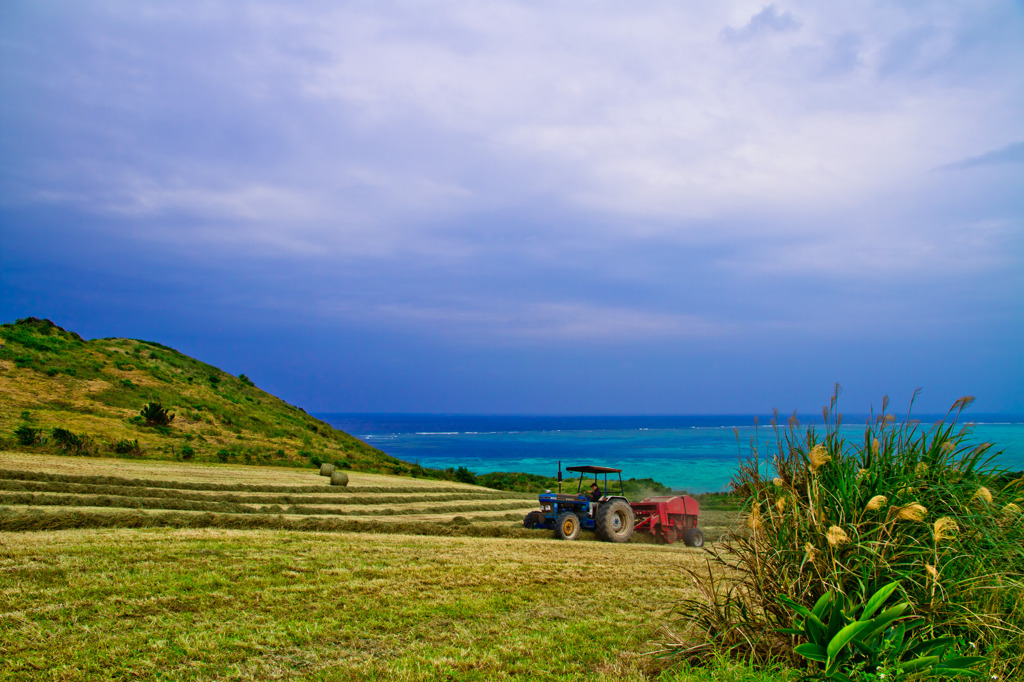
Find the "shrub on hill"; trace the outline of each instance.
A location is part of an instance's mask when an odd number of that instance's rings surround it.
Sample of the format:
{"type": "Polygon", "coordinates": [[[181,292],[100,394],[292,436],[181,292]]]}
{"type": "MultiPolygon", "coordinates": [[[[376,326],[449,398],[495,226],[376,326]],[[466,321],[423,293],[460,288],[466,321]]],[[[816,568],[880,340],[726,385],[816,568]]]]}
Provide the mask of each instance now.
{"type": "Polygon", "coordinates": [[[137,455],[141,454],[141,449],[137,439],[131,440],[125,439],[121,439],[113,444],[112,449],[116,454],[137,455]]]}
{"type": "Polygon", "coordinates": [[[757,661],[785,658],[817,668],[816,675],[825,675],[840,655],[851,655],[850,666],[838,671],[843,674],[880,674],[884,657],[859,635],[878,635],[873,644],[890,646],[888,662],[904,672],[937,672],[960,652],[987,654],[995,666],[1012,677],[1024,664],[1024,490],[1020,479],[1006,481],[993,462],[992,443],[970,444],[968,427],[957,428],[958,418],[973,398],[959,399],[944,419],[925,432],[910,418],[898,425],[883,400],[882,414],[866,425],[863,443],[846,443],[839,432],[841,417],[835,410],[839,387],[825,411],[824,434],[812,427],[803,432],[792,418],[787,429],[774,418],[775,440],[770,456],[762,458],[754,447],[732,480],[735,490],[746,498],[747,532],[733,534],[720,546],[711,550],[710,560],[735,579],[717,582],[706,575],[690,574],[702,596],[682,601],[677,625],[689,634],[689,641],[675,647],[684,656],[695,660],[717,650],[757,661]],[[872,597],[894,583],[892,598],[906,606],[899,616],[873,630],[857,618],[886,602],[872,597]],[[942,639],[934,658],[917,663],[931,638],[942,639]],[[911,635],[907,617],[920,618],[920,628],[911,635]]]}
{"type": "Polygon", "coordinates": [[[54,443],[62,450],[70,454],[85,454],[93,450],[93,443],[91,438],[86,434],[76,434],[66,429],[60,427],[52,428],[51,437],[54,443]]]}
{"type": "Polygon", "coordinates": [[[168,426],[174,419],[175,415],[167,411],[160,403],[154,402],[149,402],[140,411],[140,415],[144,420],[147,426],[168,426]]]}
{"type": "Polygon", "coordinates": [[[13,434],[18,444],[22,446],[30,446],[40,444],[42,430],[22,424],[14,430],[13,434]]]}

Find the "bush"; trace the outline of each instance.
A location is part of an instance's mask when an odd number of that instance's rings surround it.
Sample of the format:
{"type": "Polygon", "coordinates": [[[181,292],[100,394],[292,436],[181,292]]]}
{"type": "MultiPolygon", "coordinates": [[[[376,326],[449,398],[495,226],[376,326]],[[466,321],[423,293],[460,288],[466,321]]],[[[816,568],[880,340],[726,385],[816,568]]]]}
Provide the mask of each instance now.
{"type": "Polygon", "coordinates": [[[140,411],[140,415],[145,422],[147,426],[160,426],[167,427],[174,419],[175,415],[167,411],[160,403],[150,402],[145,405],[140,411]]]}
{"type": "Polygon", "coordinates": [[[135,455],[141,453],[141,449],[138,443],[137,439],[133,440],[121,439],[114,444],[113,449],[116,454],[124,454],[135,455]]]}
{"type": "Polygon", "coordinates": [[[182,460],[188,461],[193,459],[195,455],[195,450],[189,445],[184,445],[181,449],[181,456],[182,460]]]}
{"type": "Polygon", "coordinates": [[[13,434],[18,444],[22,446],[31,446],[40,443],[41,439],[42,430],[33,428],[23,424],[15,429],[13,434]]]}
{"type": "Polygon", "coordinates": [[[464,466],[459,466],[455,472],[455,480],[463,483],[474,484],[476,483],[476,477],[474,473],[464,466]]]}
{"type": "Polygon", "coordinates": [[[253,387],[255,386],[254,382],[250,379],[243,373],[239,375],[239,379],[241,383],[247,386],[253,387]]]}
{"type": "Polygon", "coordinates": [[[953,638],[949,642],[970,641],[1012,675],[1018,673],[1024,660],[1024,530],[1019,515],[1024,499],[1021,480],[999,487],[1000,470],[993,463],[992,443],[970,444],[968,428],[957,428],[957,420],[973,398],[958,400],[944,418],[925,433],[909,418],[900,424],[886,412],[888,400],[883,401],[882,414],[867,423],[863,443],[847,444],[839,432],[841,417],[836,411],[839,387],[825,411],[824,435],[811,428],[802,433],[794,417],[786,429],[774,418],[775,442],[770,457],[762,459],[754,446],[733,478],[733,489],[746,498],[746,532],[733,534],[711,553],[712,561],[736,580],[717,584],[709,576],[690,572],[702,596],[681,602],[679,624],[701,641],[679,649],[689,657],[705,655],[709,650],[728,651],[759,662],[784,657],[796,662],[802,638],[785,632],[795,627],[794,606],[810,610],[829,594],[842,594],[853,605],[865,605],[871,596],[890,583],[898,583],[897,598],[908,603],[912,615],[923,618],[928,635],[953,638]]]}
{"type": "Polygon", "coordinates": [[[91,449],[92,441],[86,434],[75,434],[68,430],[60,427],[57,427],[51,430],[51,436],[56,445],[66,452],[74,454],[83,454],[87,452],[91,449]]]}
{"type": "Polygon", "coordinates": [[[227,449],[221,449],[217,451],[216,455],[220,462],[225,463],[227,462],[231,454],[227,449]]]}

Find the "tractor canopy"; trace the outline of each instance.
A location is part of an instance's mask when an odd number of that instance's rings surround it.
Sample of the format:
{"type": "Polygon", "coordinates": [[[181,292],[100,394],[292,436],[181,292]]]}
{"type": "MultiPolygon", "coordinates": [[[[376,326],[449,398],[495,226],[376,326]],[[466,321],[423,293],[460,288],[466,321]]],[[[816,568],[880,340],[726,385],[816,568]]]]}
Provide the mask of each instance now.
{"type": "MultiPolygon", "coordinates": [[[[578,495],[582,493],[584,480],[587,474],[593,475],[593,480],[602,490],[602,494],[606,496],[614,494],[622,497],[624,489],[621,478],[621,469],[594,465],[581,465],[566,467],[566,471],[581,474],[579,480],[577,491],[578,495]],[[608,474],[618,474],[619,490],[615,492],[609,490],[608,479],[608,474]],[[599,480],[599,476],[603,476],[603,486],[601,480],[599,480]]],[[[559,470],[558,479],[561,487],[561,463],[559,463],[559,470]]]]}

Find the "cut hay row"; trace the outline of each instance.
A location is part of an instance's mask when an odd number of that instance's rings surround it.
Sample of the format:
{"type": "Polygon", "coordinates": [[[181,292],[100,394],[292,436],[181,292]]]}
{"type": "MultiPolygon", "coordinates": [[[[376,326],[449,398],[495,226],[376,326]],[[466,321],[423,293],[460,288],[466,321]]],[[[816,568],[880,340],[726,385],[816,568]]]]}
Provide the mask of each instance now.
{"type": "Polygon", "coordinates": [[[399,504],[393,507],[342,506],[278,505],[270,506],[252,506],[228,502],[199,501],[163,498],[152,498],[99,495],[83,495],[40,493],[0,493],[0,506],[15,506],[108,507],[127,509],[202,511],[241,514],[259,514],[264,513],[305,515],[356,516],[398,515],[409,515],[417,512],[433,514],[449,512],[501,511],[524,509],[527,505],[522,501],[499,501],[491,503],[468,502],[424,505],[418,502],[415,507],[399,504]]]}
{"type": "Polygon", "coordinates": [[[428,489],[420,489],[414,493],[398,493],[394,494],[354,492],[341,498],[334,494],[322,495],[324,490],[318,487],[315,493],[304,494],[232,493],[116,485],[105,485],[40,481],[0,480],[0,491],[108,495],[131,497],[166,498],[238,503],[243,504],[292,504],[296,503],[319,504],[389,504],[393,503],[468,500],[536,499],[524,494],[485,490],[456,493],[432,492],[428,489]]]}
{"type": "Polygon", "coordinates": [[[96,485],[127,485],[139,487],[154,487],[180,489],[187,491],[218,491],[238,493],[315,493],[333,495],[350,495],[354,493],[423,493],[427,491],[438,493],[472,493],[474,489],[464,486],[424,483],[403,486],[369,485],[351,486],[335,485],[314,474],[310,477],[322,482],[315,485],[262,485],[242,483],[212,483],[176,480],[158,480],[150,478],[123,478],[119,476],[91,476],[8,469],[0,469],[0,479],[34,481],[49,481],[67,483],[90,483],[96,485]]]}
{"type": "Polygon", "coordinates": [[[256,528],[332,532],[350,532],[448,536],[518,538],[547,536],[544,531],[527,530],[517,524],[475,525],[468,519],[463,522],[435,522],[419,521],[389,522],[376,519],[339,519],[319,517],[289,518],[282,515],[260,514],[225,514],[211,513],[120,511],[61,509],[50,512],[33,509],[22,511],[0,507],[0,531],[48,531],[87,528],[144,528],[148,527],[203,528],[210,527],[240,529],[256,528]]]}
{"type": "MultiPolygon", "coordinates": [[[[364,520],[385,523],[392,527],[400,527],[399,524],[410,522],[418,523],[422,522],[452,524],[479,523],[495,524],[505,526],[510,524],[519,528],[524,514],[522,510],[515,511],[487,511],[463,514],[397,514],[374,516],[356,516],[343,518],[355,520],[364,520]]],[[[240,514],[183,510],[139,510],[102,507],[47,507],[18,505],[0,507],[4,512],[22,514],[42,514],[59,515],[73,512],[89,514],[112,514],[133,512],[137,511],[151,515],[184,515],[199,516],[212,513],[217,516],[230,516],[249,517],[253,514],[240,514]]],[[[312,518],[334,519],[339,517],[328,515],[322,516],[281,513],[266,514],[262,516],[273,516],[294,521],[312,518]]]]}
{"type": "MultiPolygon", "coordinates": [[[[537,503],[532,495],[417,480],[410,486],[402,479],[354,475],[361,483],[395,483],[391,485],[331,485],[315,472],[301,478],[291,471],[288,483],[308,481],[311,485],[273,485],[197,480],[203,472],[183,463],[176,472],[164,471],[162,478],[130,478],[107,474],[111,469],[101,470],[102,475],[6,468],[0,470],[0,510],[3,514],[3,530],[41,530],[58,528],[171,526],[178,527],[276,528],[339,531],[372,531],[440,535],[451,534],[450,527],[481,524],[518,530],[522,516],[537,503]]],[[[245,481],[246,471],[240,470],[238,480],[245,481]]],[[[473,535],[464,529],[457,534],[473,535]]]]}

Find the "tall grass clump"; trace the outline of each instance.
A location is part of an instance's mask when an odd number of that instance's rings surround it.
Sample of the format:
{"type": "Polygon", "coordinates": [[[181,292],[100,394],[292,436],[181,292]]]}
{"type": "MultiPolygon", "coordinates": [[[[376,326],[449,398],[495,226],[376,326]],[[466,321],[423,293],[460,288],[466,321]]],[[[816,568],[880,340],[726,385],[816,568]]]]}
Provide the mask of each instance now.
{"type": "Polygon", "coordinates": [[[755,443],[741,461],[731,485],[746,501],[746,526],[709,551],[707,574],[690,573],[701,596],[679,603],[673,652],[692,661],[716,651],[759,662],[785,660],[808,667],[815,676],[830,679],[873,679],[882,669],[879,647],[887,647],[889,680],[908,674],[940,674],[944,666],[989,667],[1008,678],[1024,672],[1024,488],[996,464],[992,443],[972,444],[970,427],[960,424],[962,413],[974,398],[960,398],[940,422],[926,428],[908,416],[900,421],[887,412],[888,398],[866,424],[862,442],[846,442],[840,432],[842,417],[836,410],[839,387],[823,412],[823,427],[802,429],[794,416],[786,426],[773,419],[774,440],[763,457],[755,443]],[[877,627],[862,624],[857,614],[880,608],[879,592],[899,603],[899,616],[877,627]],[[835,661],[850,654],[846,673],[835,661]],[[855,642],[857,632],[875,639],[855,642]],[[987,661],[962,657],[977,654],[989,657],[987,661]]]}

